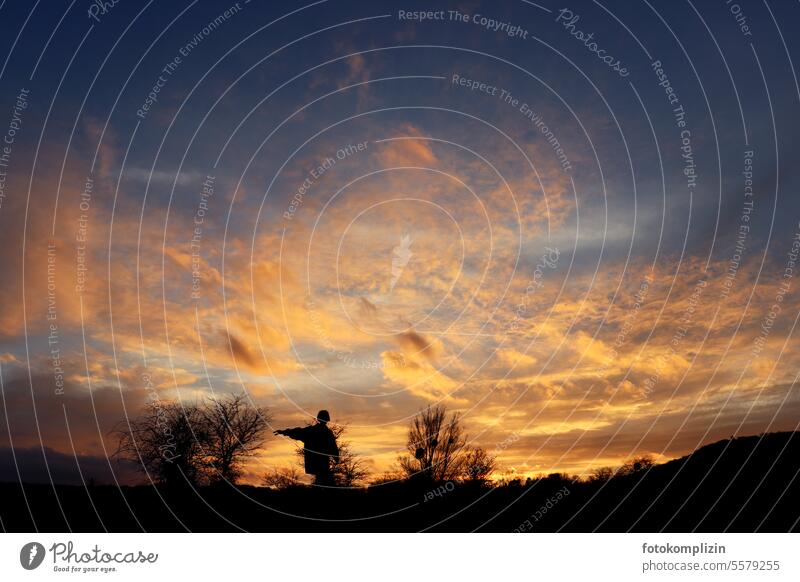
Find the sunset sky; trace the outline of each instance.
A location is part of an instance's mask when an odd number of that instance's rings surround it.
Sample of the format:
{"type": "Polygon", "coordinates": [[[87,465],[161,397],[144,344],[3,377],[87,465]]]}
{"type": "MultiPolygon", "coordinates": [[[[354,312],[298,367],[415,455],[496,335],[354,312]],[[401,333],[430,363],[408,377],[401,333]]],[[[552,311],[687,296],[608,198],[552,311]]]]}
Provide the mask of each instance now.
{"type": "MultiPolygon", "coordinates": [[[[798,17],[798,3],[716,2],[389,2],[122,2],[102,11],[89,1],[32,3],[15,0],[0,3],[0,134],[0,366],[0,480],[27,480],[76,482],[76,458],[85,476],[111,482],[107,457],[117,447],[111,429],[154,398],[194,402],[213,394],[246,392],[255,404],[270,408],[275,428],[302,425],[326,407],[375,476],[391,469],[404,447],[409,419],[427,405],[441,403],[462,414],[470,442],[498,455],[499,476],[588,471],[646,453],[667,461],[720,438],[797,428],[800,412],[797,318],[800,314],[800,202],[797,158],[800,94],[791,61],[798,62],[798,43],[781,24],[798,17]],[[433,11],[424,22],[408,15],[420,10],[433,11]]],[[[247,472],[253,484],[270,468],[296,463],[292,442],[273,436],[247,472]]],[[[136,481],[129,468],[111,464],[121,482],[136,481]]]]}

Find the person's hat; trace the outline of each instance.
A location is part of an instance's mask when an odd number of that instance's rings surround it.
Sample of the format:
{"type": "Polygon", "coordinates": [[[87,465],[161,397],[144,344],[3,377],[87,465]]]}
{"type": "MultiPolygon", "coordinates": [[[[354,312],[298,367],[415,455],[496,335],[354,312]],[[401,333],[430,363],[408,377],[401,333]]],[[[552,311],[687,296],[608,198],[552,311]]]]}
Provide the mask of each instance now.
{"type": "Polygon", "coordinates": [[[329,422],[330,420],[330,415],[328,411],[326,410],[320,410],[317,415],[317,420],[321,422],[329,422]]]}

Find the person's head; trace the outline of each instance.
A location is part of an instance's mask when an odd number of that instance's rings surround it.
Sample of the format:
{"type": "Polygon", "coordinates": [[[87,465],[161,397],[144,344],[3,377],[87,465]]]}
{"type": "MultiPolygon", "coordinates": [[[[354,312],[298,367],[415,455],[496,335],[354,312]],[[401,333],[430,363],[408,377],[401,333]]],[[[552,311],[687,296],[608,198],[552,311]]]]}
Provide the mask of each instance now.
{"type": "Polygon", "coordinates": [[[330,420],[330,415],[328,411],[326,410],[320,410],[317,415],[317,420],[319,423],[326,424],[331,421],[330,420]]]}

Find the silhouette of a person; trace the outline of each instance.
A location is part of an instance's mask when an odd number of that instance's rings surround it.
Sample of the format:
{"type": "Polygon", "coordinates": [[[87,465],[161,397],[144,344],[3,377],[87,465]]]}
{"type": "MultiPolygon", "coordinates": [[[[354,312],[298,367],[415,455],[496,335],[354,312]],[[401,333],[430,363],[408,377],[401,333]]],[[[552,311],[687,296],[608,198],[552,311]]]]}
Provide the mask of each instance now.
{"type": "Polygon", "coordinates": [[[274,431],[276,435],[283,435],[303,443],[304,467],[306,473],[315,476],[315,484],[333,486],[334,482],[331,465],[334,460],[338,459],[339,450],[334,433],[327,425],[330,420],[330,415],[327,410],[320,410],[317,415],[317,423],[309,426],[274,431]]]}

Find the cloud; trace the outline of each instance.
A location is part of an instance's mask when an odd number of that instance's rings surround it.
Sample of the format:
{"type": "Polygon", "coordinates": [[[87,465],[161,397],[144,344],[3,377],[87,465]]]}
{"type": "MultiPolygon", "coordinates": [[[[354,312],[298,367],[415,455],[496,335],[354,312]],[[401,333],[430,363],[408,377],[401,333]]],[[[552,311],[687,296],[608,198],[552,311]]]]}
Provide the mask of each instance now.
{"type": "Polygon", "coordinates": [[[152,186],[171,186],[174,184],[182,186],[201,185],[205,177],[205,175],[195,171],[172,172],[141,167],[129,167],[124,170],[123,179],[143,183],[148,183],[152,186]]]}
{"type": "Polygon", "coordinates": [[[512,348],[508,349],[502,349],[497,352],[498,359],[506,366],[512,366],[519,370],[528,369],[535,365],[538,361],[536,358],[512,348]]]}
{"type": "Polygon", "coordinates": [[[257,370],[261,368],[256,359],[251,353],[249,349],[238,339],[233,334],[222,332],[227,338],[232,352],[237,361],[252,369],[257,370]]]}
{"type": "Polygon", "coordinates": [[[437,340],[428,338],[412,330],[394,336],[396,343],[412,356],[421,355],[430,361],[436,360],[442,350],[441,342],[437,340]]]}
{"type": "Polygon", "coordinates": [[[431,147],[430,142],[423,139],[413,139],[423,137],[421,131],[416,127],[410,124],[405,124],[395,131],[395,136],[402,139],[395,139],[380,144],[379,159],[385,167],[403,167],[408,166],[431,167],[438,167],[439,161],[431,147]]]}
{"type": "Polygon", "coordinates": [[[385,377],[395,383],[405,388],[409,393],[429,401],[454,400],[454,392],[459,387],[459,383],[432,365],[428,360],[405,356],[399,353],[388,350],[381,353],[383,365],[382,370],[385,377]]]}

